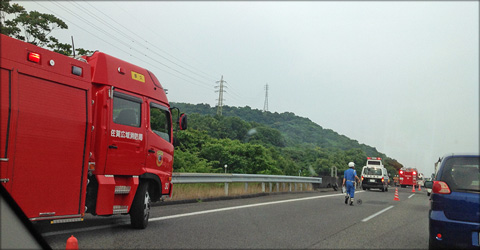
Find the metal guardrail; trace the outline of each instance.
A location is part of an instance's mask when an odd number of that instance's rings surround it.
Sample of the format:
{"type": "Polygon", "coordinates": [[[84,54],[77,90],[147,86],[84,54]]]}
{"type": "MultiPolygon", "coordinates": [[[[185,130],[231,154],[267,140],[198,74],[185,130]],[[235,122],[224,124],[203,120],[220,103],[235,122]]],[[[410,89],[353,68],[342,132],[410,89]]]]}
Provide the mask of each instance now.
{"type": "Polygon", "coordinates": [[[315,183],[322,184],[322,178],[316,177],[285,176],[279,175],[246,174],[225,174],[203,173],[172,173],[172,184],[177,184],[209,183],[225,183],[225,194],[228,195],[228,183],[245,183],[245,192],[248,188],[248,183],[262,183],[262,192],[265,192],[265,183],[269,183],[270,191],[272,193],[272,183],[276,183],[277,191],[280,189],[278,183],[289,184],[289,191],[292,191],[292,182],[296,192],[297,188],[297,183],[301,183],[300,190],[303,190],[303,185],[315,183]]]}
{"type": "Polygon", "coordinates": [[[277,175],[248,174],[234,174],[194,173],[173,173],[172,178],[172,183],[176,184],[177,183],[181,184],[190,183],[254,183],[252,182],[259,183],[263,182],[282,183],[322,183],[322,178],[314,177],[287,176],[277,175]]]}

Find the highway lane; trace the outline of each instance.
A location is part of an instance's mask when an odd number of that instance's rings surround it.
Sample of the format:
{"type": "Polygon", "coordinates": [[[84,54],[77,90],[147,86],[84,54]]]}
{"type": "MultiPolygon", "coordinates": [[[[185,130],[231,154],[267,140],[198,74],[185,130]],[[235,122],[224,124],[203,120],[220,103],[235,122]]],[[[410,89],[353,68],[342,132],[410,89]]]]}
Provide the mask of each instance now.
{"type": "Polygon", "coordinates": [[[78,239],[80,248],[88,249],[137,248],[191,249],[220,248],[224,249],[241,248],[271,248],[310,249],[355,248],[402,249],[428,248],[428,198],[424,191],[412,193],[410,189],[399,189],[400,201],[393,201],[395,188],[390,188],[389,192],[371,191],[357,191],[356,197],[363,200],[363,205],[347,206],[343,203],[343,195],[338,192],[317,192],[271,195],[245,199],[239,199],[183,204],[153,206],[149,226],[144,230],[134,230],[129,227],[129,216],[115,216],[109,217],[87,216],[85,222],[56,225],[37,225],[38,229],[53,248],[64,249],[66,240],[72,234],[78,239]]]}

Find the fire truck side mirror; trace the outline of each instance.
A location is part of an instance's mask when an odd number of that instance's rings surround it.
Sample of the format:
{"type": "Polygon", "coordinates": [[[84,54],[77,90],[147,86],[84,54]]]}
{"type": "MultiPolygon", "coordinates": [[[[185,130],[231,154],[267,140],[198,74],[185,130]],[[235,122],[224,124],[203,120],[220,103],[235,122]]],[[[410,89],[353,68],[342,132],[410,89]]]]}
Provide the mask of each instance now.
{"type": "Polygon", "coordinates": [[[187,115],[183,113],[180,116],[179,122],[179,126],[180,130],[186,130],[187,128],[187,115]]]}

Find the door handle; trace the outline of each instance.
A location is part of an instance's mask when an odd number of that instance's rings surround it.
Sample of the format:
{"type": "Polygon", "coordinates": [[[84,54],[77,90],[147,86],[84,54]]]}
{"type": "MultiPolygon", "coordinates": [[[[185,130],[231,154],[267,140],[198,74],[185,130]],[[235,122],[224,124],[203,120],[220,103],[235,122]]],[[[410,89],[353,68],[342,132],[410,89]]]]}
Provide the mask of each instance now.
{"type": "Polygon", "coordinates": [[[112,149],[118,149],[118,147],[114,145],[109,145],[109,148],[112,149]]]}
{"type": "Polygon", "coordinates": [[[154,153],[156,152],[152,149],[149,149],[148,152],[150,153],[154,153]]]}

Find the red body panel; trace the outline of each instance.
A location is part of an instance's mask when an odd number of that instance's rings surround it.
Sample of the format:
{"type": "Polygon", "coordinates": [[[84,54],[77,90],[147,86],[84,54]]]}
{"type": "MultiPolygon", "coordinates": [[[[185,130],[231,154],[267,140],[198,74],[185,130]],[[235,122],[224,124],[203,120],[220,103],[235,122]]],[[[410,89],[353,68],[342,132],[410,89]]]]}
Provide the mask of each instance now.
{"type": "Polygon", "coordinates": [[[84,213],[85,193],[88,156],[88,146],[90,142],[91,113],[90,98],[91,83],[88,64],[2,35],[1,40],[1,101],[2,118],[1,129],[1,180],[9,179],[3,184],[31,220],[46,218],[61,218],[79,216],[84,213]],[[27,62],[28,52],[35,52],[41,55],[40,63],[27,62]],[[83,67],[83,74],[79,76],[72,74],[72,66],[83,67]]]}

